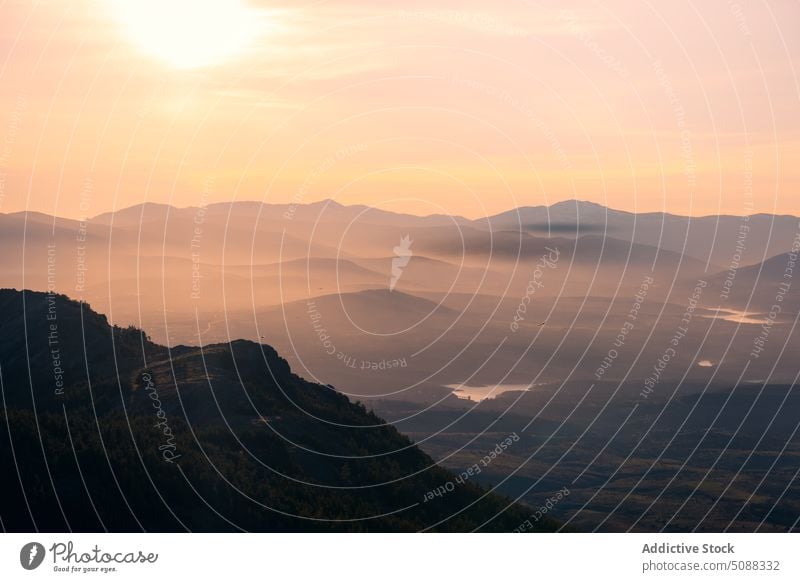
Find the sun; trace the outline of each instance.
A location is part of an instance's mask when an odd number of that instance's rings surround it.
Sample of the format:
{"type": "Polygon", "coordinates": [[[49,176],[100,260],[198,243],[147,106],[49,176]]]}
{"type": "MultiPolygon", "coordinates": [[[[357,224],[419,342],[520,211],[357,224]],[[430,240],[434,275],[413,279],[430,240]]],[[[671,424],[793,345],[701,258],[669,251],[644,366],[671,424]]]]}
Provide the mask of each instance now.
{"type": "Polygon", "coordinates": [[[263,29],[259,13],[238,0],[111,0],[110,4],[114,15],[132,41],[146,54],[179,68],[195,68],[217,64],[242,52],[247,46],[263,29]]]}

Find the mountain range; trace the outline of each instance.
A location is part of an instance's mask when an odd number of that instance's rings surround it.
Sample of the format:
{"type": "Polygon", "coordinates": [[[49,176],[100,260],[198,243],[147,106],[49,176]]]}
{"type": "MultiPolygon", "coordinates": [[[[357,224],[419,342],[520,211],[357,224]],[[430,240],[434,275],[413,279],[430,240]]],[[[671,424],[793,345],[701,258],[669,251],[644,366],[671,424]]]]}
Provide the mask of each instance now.
{"type": "MultiPolygon", "coordinates": [[[[477,220],[439,215],[423,217],[325,201],[309,204],[221,203],[187,209],[148,203],[79,221],[32,213],[0,214],[0,234],[4,247],[0,285],[15,289],[56,290],[85,301],[116,325],[144,328],[161,345],[202,345],[244,339],[273,344],[304,376],[340,386],[347,393],[368,396],[402,390],[424,400],[465,379],[480,383],[525,381],[540,374],[542,362],[549,362],[543,380],[555,380],[568,373],[590,376],[608,349],[606,337],[616,331],[644,281],[652,277],[643,309],[656,322],[649,346],[658,351],[661,334],[669,335],[699,279],[708,282],[695,327],[710,333],[703,357],[716,362],[732,340],[728,354],[747,354],[752,338],[735,317],[710,319],[721,309],[748,314],[747,327],[769,312],[799,242],[798,217],[772,215],[687,217],[658,213],[634,214],[579,201],[524,208],[477,220]],[[415,362],[364,385],[363,373],[342,362],[359,360],[369,373],[375,363],[404,359],[415,362]],[[527,316],[510,329],[531,284],[536,287],[527,316]],[[395,281],[396,246],[407,237],[410,249],[395,281]],[[543,270],[537,276],[537,263],[552,253],[558,264],[543,270]],[[476,372],[471,364],[485,352],[496,355],[476,372]],[[573,358],[583,356],[589,363],[571,372],[573,358]],[[524,357],[533,336],[538,358],[524,357]]],[[[800,304],[796,292],[785,296],[773,336],[780,342],[800,304]]],[[[734,380],[738,372],[716,367],[717,379],[734,380]]],[[[768,374],[772,364],[764,358],[753,367],[768,374]]],[[[791,370],[777,369],[778,376],[789,382],[791,370]]],[[[641,360],[643,378],[649,365],[647,354],[641,360]]]]}
{"type": "Polygon", "coordinates": [[[3,291],[4,327],[0,364],[15,448],[4,447],[3,465],[12,476],[21,454],[33,461],[18,475],[37,496],[31,506],[13,483],[8,509],[0,512],[7,528],[101,528],[111,514],[115,530],[227,530],[234,526],[256,530],[360,529],[374,531],[514,529],[527,510],[516,506],[490,519],[507,500],[483,493],[490,485],[535,507],[570,483],[572,493],[553,513],[582,529],[658,531],[672,514],[671,527],[683,532],[700,525],[687,497],[710,512],[701,529],[720,532],[738,511],[737,531],[784,530],[793,522],[794,502],[747,504],[752,493],[773,501],[792,486],[797,447],[790,403],[794,402],[800,295],[793,281],[800,242],[798,217],[769,215],[689,217],[621,212],[578,200],[525,208],[478,220],[439,215],[422,217],[327,201],[311,204],[226,203],[183,209],[149,203],[77,222],[35,213],[0,214],[0,237],[4,246],[0,285],[22,291],[3,291]],[[455,494],[427,502],[419,499],[474,466],[511,433],[521,440],[455,494]],[[153,391],[175,437],[172,443],[153,430],[153,391]],[[51,353],[47,314],[55,303],[60,351],[51,353]],[[290,516],[247,502],[277,498],[290,516]],[[157,456],[174,445],[181,469],[157,456]],[[58,493],[71,501],[61,506],[47,472],[57,475],[58,493]],[[396,514],[398,500],[420,506],[396,514]],[[115,478],[130,473],[134,488],[115,478]],[[106,451],[123,451],[107,462],[106,451]]]}
{"type": "MultiPolygon", "coordinates": [[[[117,322],[141,324],[140,314],[212,312],[247,306],[256,309],[326,294],[388,288],[394,248],[403,236],[410,237],[413,256],[396,289],[412,293],[461,293],[500,296],[525,287],[529,266],[548,246],[560,249],[563,266],[546,292],[577,296],[614,295],[638,287],[640,272],[648,270],[667,276],[671,286],[691,283],[698,275],[710,275],[757,264],[791,251],[800,230],[798,217],[772,215],[684,217],[660,213],[633,214],[579,201],[567,201],[548,206],[526,207],[478,220],[438,215],[425,217],[394,213],[363,206],[344,206],[329,200],[305,205],[236,202],[181,209],[151,202],[78,222],[31,212],[0,215],[0,236],[4,249],[0,285],[10,288],[46,290],[49,285],[90,302],[117,322]]],[[[168,337],[163,325],[145,326],[163,342],[196,342],[196,336],[168,337]]],[[[734,294],[736,309],[746,306],[738,294],[734,294]]]]}

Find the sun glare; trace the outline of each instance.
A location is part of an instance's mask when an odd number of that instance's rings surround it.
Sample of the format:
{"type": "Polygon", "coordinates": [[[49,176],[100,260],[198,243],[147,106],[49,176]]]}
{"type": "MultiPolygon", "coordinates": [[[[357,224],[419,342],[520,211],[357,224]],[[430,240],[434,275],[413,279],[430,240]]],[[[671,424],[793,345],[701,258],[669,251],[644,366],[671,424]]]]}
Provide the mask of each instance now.
{"type": "Polygon", "coordinates": [[[261,30],[259,13],[238,0],[112,0],[111,4],[115,18],[119,21],[132,41],[145,53],[179,68],[193,68],[217,64],[242,52],[261,30]]]}

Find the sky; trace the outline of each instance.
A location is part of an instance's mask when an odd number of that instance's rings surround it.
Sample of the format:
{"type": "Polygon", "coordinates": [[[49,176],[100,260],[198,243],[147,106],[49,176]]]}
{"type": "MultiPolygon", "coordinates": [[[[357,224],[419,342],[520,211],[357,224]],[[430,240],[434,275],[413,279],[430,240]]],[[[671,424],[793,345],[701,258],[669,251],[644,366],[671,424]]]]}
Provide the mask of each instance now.
{"type": "Polygon", "coordinates": [[[683,215],[772,213],[799,214],[800,168],[800,3],[793,0],[654,3],[650,0],[594,2],[350,1],[294,2],[199,0],[4,0],[0,12],[0,213],[30,210],[77,219],[150,201],[184,207],[231,200],[300,203],[326,199],[418,214],[446,213],[474,217],[575,198],[635,212],[665,211],[683,215]]]}

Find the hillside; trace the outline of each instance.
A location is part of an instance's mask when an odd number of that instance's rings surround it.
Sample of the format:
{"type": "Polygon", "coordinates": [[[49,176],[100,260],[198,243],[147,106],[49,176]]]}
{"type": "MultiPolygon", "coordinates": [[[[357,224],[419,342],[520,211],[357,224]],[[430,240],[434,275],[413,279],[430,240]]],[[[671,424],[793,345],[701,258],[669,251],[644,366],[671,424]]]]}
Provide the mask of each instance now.
{"type": "MultiPolygon", "coordinates": [[[[486,528],[510,532],[530,516],[528,509],[500,498],[466,481],[449,492],[425,502],[427,493],[456,480],[389,424],[330,387],[309,383],[291,372],[287,363],[271,347],[242,340],[199,348],[179,347],[169,350],[153,343],[139,329],[110,327],[105,317],[64,296],[2,289],[0,298],[3,326],[0,347],[4,423],[7,429],[0,431],[0,468],[5,476],[0,511],[5,531],[415,531],[419,530],[472,531],[502,511],[486,528]]],[[[551,530],[554,524],[541,521],[536,526],[551,530]]]]}

